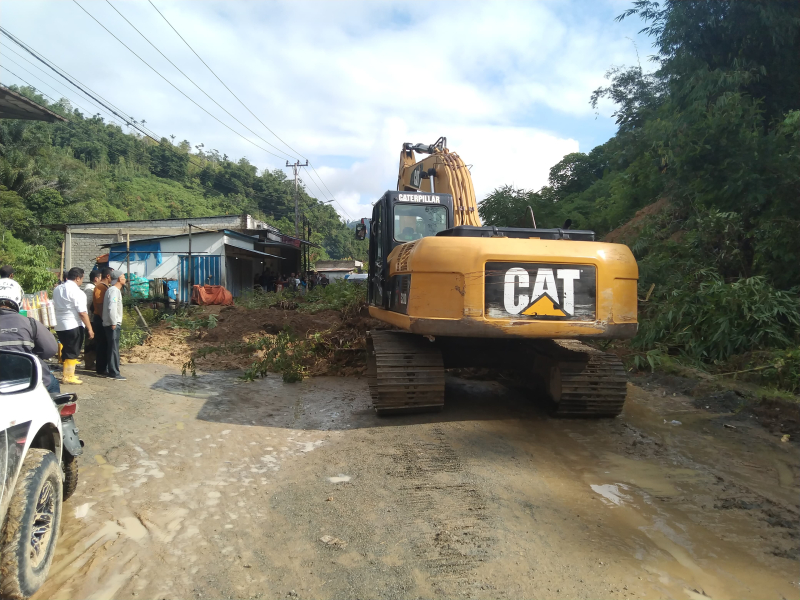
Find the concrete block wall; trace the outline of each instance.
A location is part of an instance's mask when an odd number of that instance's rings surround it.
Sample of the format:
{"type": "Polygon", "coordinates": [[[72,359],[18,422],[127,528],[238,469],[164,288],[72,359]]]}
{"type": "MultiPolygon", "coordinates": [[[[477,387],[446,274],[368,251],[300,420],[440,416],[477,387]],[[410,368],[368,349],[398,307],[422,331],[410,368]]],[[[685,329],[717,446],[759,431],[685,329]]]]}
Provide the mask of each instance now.
{"type": "MultiPolygon", "coordinates": [[[[71,238],[69,255],[70,261],[65,260],[65,271],[72,267],[81,267],[88,274],[94,266],[97,257],[108,252],[108,248],[103,246],[103,244],[117,243],[125,240],[120,240],[118,235],[112,234],[71,233],[69,237],[71,238]]],[[[158,234],[151,235],[130,235],[131,241],[153,237],[158,234]]]]}

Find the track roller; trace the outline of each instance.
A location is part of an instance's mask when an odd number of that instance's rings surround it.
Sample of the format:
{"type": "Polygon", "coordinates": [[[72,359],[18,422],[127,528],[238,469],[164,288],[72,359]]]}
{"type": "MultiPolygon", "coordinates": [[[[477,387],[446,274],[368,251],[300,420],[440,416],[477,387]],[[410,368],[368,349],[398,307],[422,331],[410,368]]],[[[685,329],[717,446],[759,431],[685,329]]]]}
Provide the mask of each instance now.
{"type": "Polygon", "coordinates": [[[602,352],[576,341],[557,340],[553,343],[554,347],[544,354],[538,349],[539,372],[546,384],[548,393],[554,404],[553,415],[563,417],[615,417],[621,413],[627,393],[627,380],[625,368],[620,359],[612,354],[602,352]]]}
{"type": "Polygon", "coordinates": [[[367,377],[374,408],[378,415],[434,411],[443,409],[444,404],[445,377],[441,351],[437,346],[421,336],[405,332],[389,331],[373,331],[368,333],[367,342],[367,377]]]}

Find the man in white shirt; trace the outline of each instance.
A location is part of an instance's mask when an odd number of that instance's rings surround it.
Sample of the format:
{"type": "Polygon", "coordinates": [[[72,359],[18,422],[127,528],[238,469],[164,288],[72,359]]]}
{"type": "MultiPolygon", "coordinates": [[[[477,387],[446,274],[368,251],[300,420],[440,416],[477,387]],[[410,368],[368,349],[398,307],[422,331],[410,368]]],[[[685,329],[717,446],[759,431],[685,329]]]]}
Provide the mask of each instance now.
{"type": "Polygon", "coordinates": [[[121,289],[126,282],[125,274],[115,270],[112,274],[111,284],[106,292],[103,308],[103,326],[107,341],[108,358],[107,363],[107,376],[112,379],[123,381],[127,379],[120,372],[120,356],[119,352],[121,329],[123,317],[123,310],[121,289]]]}
{"type": "Polygon", "coordinates": [[[78,267],[73,267],[67,273],[67,280],[62,284],[56,287],[53,293],[53,302],[56,319],[56,334],[62,345],[63,372],[62,383],[69,384],[80,384],[83,382],[75,376],[75,370],[83,343],[84,335],[88,335],[89,339],[94,339],[94,333],[87,312],[86,296],[80,288],[83,278],[84,270],[78,267]]]}

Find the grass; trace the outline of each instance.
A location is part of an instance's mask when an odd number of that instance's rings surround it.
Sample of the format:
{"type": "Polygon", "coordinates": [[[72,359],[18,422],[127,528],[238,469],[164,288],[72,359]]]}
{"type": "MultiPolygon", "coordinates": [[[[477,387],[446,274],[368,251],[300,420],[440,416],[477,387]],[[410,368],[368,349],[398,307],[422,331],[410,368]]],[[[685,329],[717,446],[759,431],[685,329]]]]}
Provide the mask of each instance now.
{"type": "Polygon", "coordinates": [[[325,310],[340,310],[346,315],[355,313],[366,300],[367,286],[360,282],[350,282],[343,280],[337,280],[326,286],[318,286],[304,296],[297,292],[286,290],[280,293],[255,291],[246,294],[237,300],[238,305],[250,309],[260,309],[279,306],[283,303],[295,305],[298,311],[312,314],[325,310]]]}

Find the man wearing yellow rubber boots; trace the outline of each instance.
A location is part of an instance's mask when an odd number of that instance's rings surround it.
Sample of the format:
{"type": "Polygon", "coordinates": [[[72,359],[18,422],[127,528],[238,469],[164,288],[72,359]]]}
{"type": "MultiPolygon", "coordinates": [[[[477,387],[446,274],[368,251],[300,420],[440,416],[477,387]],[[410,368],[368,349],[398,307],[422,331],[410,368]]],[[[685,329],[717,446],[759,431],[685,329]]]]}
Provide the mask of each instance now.
{"type": "Polygon", "coordinates": [[[94,333],[87,312],[86,294],[80,289],[85,271],[78,267],[73,267],[67,273],[67,278],[64,283],[56,287],[53,293],[53,301],[56,318],[56,334],[62,345],[63,370],[62,383],[67,384],[79,384],[83,382],[75,376],[75,371],[83,344],[84,336],[88,335],[89,339],[94,339],[94,333]]]}

